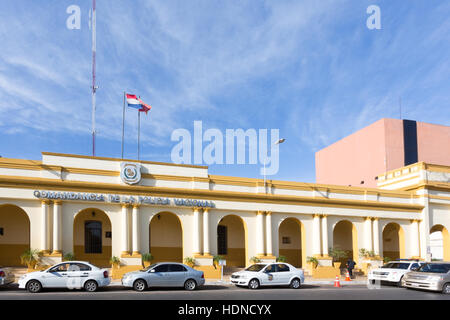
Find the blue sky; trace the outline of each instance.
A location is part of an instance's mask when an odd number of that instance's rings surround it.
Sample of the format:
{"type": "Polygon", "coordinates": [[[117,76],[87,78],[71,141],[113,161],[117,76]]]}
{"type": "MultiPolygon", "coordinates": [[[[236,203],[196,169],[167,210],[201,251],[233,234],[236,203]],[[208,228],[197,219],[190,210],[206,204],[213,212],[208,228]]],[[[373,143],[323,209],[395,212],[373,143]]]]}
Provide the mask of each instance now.
{"type": "MultiPolygon", "coordinates": [[[[170,138],[173,129],[183,128],[193,131],[193,120],[202,120],[204,128],[233,129],[278,129],[287,142],[280,146],[280,169],[274,179],[315,182],[314,152],[383,117],[399,118],[399,97],[401,96],[404,118],[450,126],[450,2],[445,0],[388,0],[290,1],[176,0],[97,0],[97,74],[99,89],[97,96],[97,156],[121,157],[123,91],[139,95],[154,108],[141,122],[141,160],[171,162],[170,153],[175,144],[170,138]],[[366,8],[373,3],[381,8],[381,30],[368,30],[366,8]]],[[[91,0],[51,0],[41,1],[2,1],[0,13],[0,156],[12,158],[40,159],[42,151],[91,155],[91,39],[88,21],[91,0]],[[81,30],[68,30],[66,7],[73,4],[81,7],[81,30]]],[[[258,165],[210,165],[210,174],[252,177],[260,177],[258,165]]],[[[136,158],[137,115],[134,109],[127,109],[125,158],[136,158]]]]}

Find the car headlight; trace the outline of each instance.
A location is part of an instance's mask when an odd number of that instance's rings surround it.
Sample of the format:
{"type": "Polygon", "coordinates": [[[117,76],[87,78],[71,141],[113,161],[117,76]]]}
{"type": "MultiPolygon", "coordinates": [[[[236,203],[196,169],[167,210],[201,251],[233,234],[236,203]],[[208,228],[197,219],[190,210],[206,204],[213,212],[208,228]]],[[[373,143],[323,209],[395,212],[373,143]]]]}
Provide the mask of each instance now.
{"type": "Polygon", "coordinates": [[[427,280],[432,281],[438,281],[443,280],[443,276],[429,276],[427,279],[427,280]]]}

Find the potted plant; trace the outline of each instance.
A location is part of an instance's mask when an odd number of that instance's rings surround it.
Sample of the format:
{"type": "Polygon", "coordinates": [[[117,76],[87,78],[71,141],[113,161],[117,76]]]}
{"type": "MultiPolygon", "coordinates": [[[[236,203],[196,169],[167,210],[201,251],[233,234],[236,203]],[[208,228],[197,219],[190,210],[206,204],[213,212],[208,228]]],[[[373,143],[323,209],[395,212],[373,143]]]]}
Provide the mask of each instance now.
{"type": "Polygon", "coordinates": [[[254,264],[262,262],[260,261],[262,260],[258,258],[254,256],[255,257],[251,257],[249,261],[254,264]]]}
{"type": "Polygon", "coordinates": [[[360,256],[364,258],[374,258],[375,256],[375,255],[374,251],[370,251],[364,248],[361,248],[359,251],[360,256]]]}
{"type": "Polygon", "coordinates": [[[213,258],[213,265],[216,270],[217,268],[218,264],[219,266],[219,261],[224,259],[224,257],[220,255],[215,255],[213,258]]]}
{"type": "Polygon", "coordinates": [[[342,260],[346,259],[348,256],[348,252],[345,251],[338,248],[330,248],[329,250],[329,254],[333,259],[333,263],[335,267],[336,268],[340,268],[341,264],[342,264],[342,260]]]}
{"type": "Polygon", "coordinates": [[[118,269],[120,266],[120,258],[119,258],[115,256],[114,256],[110,258],[110,262],[112,266],[114,269],[118,269]]]}
{"type": "Polygon", "coordinates": [[[194,267],[196,262],[195,259],[196,258],[191,257],[188,257],[184,258],[184,260],[185,264],[192,268],[194,267]]]}
{"type": "Polygon", "coordinates": [[[281,255],[276,258],[276,262],[287,262],[287,258],[284,256],[281,255]]]}
{"type": "Polygon", "coordinates": [[[74,261],[75,259],[74,254],[70,252],[66,254],[63,257],[63,261],[74,261]]]}
{"type": "Polygon", "coordinates": [[[149,266],[150,266],[151,262],[154,258],[151,253],[145,253],[143,254],[142,255],[142,263],[145,269],[146,268],[149,266]]]}
{"type": "Polygon", "coordinates": [[[37,249],[28,249],[20,256],[21,262],[22,264],[26,265],[29,269],[34,270],[40,261],[41,254],[39,250],[37,249]]]}
{"type": "Polygon", "coordinates": [[[310,269],[314,269],[317,268],[317,267],[319,263],[318,259],[315,257],[308,256],[306,261],[310,264],[312,268],[310,269]]]}

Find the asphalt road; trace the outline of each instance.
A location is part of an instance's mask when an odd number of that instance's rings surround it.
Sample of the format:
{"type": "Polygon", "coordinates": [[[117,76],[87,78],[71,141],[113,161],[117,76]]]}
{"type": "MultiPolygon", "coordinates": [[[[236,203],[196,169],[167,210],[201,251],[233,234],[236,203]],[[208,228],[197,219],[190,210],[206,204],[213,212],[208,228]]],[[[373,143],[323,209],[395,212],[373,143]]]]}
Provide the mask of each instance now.
{"type": "Polygon", "coordinates": [[[118,286],[110,286],[93,293],[88,293],[78,290],[46,290],[37,294],[31,294],[14,286],[6,288],[0,288],[0,300],[80,300],[198,300],[258,300],[262,301],[267,300],[391,300],[450,300],[450,296],[439,293],[405,289],[389,286],[383,286],[378,289],[369,289],[363,285],[351,285],[340,288],[335,288],[330,285],[305,285],[300,289],[296,290],[287,288],[264,288],[253,290],[226,285],[207,285],[193,292],[189,292],[182,289],[157,288],[141,293],[118,286]]]}

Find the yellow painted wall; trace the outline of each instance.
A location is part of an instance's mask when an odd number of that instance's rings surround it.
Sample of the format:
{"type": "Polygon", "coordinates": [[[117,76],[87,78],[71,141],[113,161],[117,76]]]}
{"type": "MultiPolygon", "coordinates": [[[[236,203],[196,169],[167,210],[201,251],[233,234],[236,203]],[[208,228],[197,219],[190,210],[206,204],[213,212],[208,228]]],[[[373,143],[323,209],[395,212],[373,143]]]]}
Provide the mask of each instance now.
{"type": "Polygon", "coordinates": [[[150,252],[154,258],[153,262],[182,262],[183,258],[182,229],[180,221],[176,215],[168,212],[162,212],[153,217],[150,223],[150,252]]]}
{"type": "Polygon", "coordinates": [[[4,235],[0,237],[0,265],[5,266],[21,266],[20,255],[30,248],[30,223],[27,215],[21,208],[11,205],[6,205],[4,206],[0,206],[0,227],[4,229],[4,235]]]}
{"type": "Polygon", "coordinates": [[[98,209],[86,209],[77,214],[75,218],[74,225],[73,239],[74,245],[73,252],[77,260],[87,261],[99,267],[110,267],[109,261],[112,256],[112,238],[105,238],[106,232],[112,231],[110,220],[104,212],[98,209]],[[102,254],[86,254],[84,245],[85,241],[85,221],[98,221],[102,223],[102,254]],[[91,214],[95,211],[95,215],[91,214]]]}

